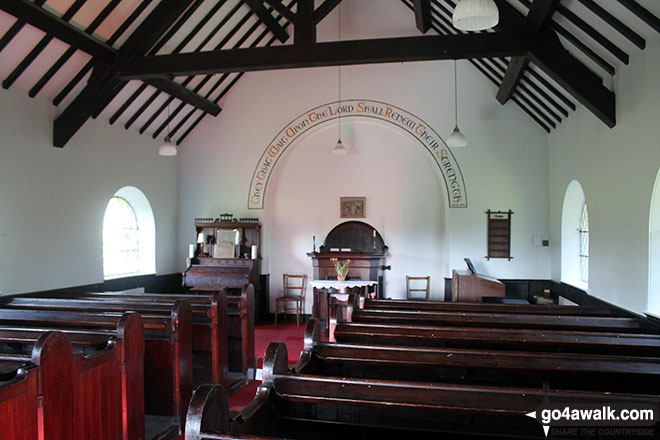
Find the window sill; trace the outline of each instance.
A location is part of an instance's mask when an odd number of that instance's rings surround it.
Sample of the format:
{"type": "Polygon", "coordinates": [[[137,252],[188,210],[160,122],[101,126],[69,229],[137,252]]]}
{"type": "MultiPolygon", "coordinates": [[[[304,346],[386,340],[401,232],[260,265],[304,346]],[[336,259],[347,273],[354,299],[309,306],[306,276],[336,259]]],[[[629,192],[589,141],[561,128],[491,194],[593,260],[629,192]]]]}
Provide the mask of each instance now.
{"type": "Polygon", "coordinates": [[[138,272],[134,273],[122,274],[108,276],[104,276],[104,281],[119,279],[124,278],[136,277],[141,276],[156,275],[156,274],[155,270],[154,272],[138,272]]]}

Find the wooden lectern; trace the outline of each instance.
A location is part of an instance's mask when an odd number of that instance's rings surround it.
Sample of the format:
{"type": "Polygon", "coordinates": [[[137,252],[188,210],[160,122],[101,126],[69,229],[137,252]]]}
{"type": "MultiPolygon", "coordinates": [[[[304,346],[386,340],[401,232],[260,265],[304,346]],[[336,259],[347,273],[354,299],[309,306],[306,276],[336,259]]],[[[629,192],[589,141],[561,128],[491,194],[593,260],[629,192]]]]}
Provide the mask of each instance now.
{"type": "Polygon", "coordinates": [[[477,274],[470,261],[466,259],[469,270],[452,270],[452,284],[451,286],[453,302],[463,302],[476,303],[483,302],[483,297],[505,297],[505,284],[495,278],[477,274]]]}

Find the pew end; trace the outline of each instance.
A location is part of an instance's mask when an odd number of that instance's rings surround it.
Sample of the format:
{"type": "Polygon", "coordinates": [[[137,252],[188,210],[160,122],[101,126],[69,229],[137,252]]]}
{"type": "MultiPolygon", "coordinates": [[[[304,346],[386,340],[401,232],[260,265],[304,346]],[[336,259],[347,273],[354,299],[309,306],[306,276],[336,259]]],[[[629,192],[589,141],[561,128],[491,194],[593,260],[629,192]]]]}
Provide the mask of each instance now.
{"type": "Polygon", "coordinates": [[[330,320],[328,330],[328,338],[329,342],[336,342],[335,333],[338,324],[342,323],[347,322],[344,316],[344,310],[346,309],[339,304],[332,304],[330,311],[330,320]]]}
{"type": "Polygon", "coordinates": [[[306,325],[304,333],[304,343],[303,350],[300,355],[300,359],[293,365],[291,369],[296,372],[302,371],[310,361],[313,355],[314,346],[321,342],[322,336],[322,330],[320,321],[316,318],[311,318],[306,325]]]}
{"type": "Polygon", "coordinates": [[[205,384],[197,388],[194,393],[189,405],[186,417],[185,440],[201,440],[208,437],[203,433],[225,433],[229,432],[229,417],[228,398],[225,390],[221,385],[205,384]]]}

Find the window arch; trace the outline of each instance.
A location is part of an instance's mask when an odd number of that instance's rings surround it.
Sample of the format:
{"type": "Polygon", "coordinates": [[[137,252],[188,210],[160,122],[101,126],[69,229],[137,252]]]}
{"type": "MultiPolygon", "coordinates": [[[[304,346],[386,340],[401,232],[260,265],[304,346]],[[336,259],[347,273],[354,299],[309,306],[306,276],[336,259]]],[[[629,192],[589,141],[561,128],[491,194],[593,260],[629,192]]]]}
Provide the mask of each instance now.
{"type": "Polygon", "coordinates": [[[649,275],[648,298],[648,311],[653,314],[660,316],[660,170],[655,182],[653,191],[650,209],[649,228],[649,275]]]}
{"type": "Polygon", "coordinates": [[[585,283],[588,283],[589,255],[589,229],[588,210],[585,202],[581,211],[579,230],[578,229],[580,240],[579,252],[580,264],[580,280],[585,283]]]}
{"type": "Polygon", "coordinates": [[[155,229],[153,213],[146,197],[139,189],[132,187],[125,187],[116,192],[106,206],[103,225],[103,263],[104,279],[152,273],[155,273],[155,229]]]}
{"type": "Polygon", "coordinates": [[[562,212],[561,247],[561,280],[567,283],[586,290],[588,286],[589,262],[589,226],[588,211],[584,193],[582,188],[578,181],[572,180],[568,186],[565,194],[562,212]]]}

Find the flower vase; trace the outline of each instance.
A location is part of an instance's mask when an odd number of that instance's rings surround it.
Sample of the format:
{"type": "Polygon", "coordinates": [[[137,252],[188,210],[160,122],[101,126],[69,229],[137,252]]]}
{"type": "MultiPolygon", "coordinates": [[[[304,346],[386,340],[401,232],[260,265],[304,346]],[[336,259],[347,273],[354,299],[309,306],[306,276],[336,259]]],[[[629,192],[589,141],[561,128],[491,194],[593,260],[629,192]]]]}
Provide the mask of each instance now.
{"type": "Polygon", "coordinates": [[[339,276],[338,274],[337,279],[338,281],[343,282],[346,280],[346,276],[339,276]]]}

